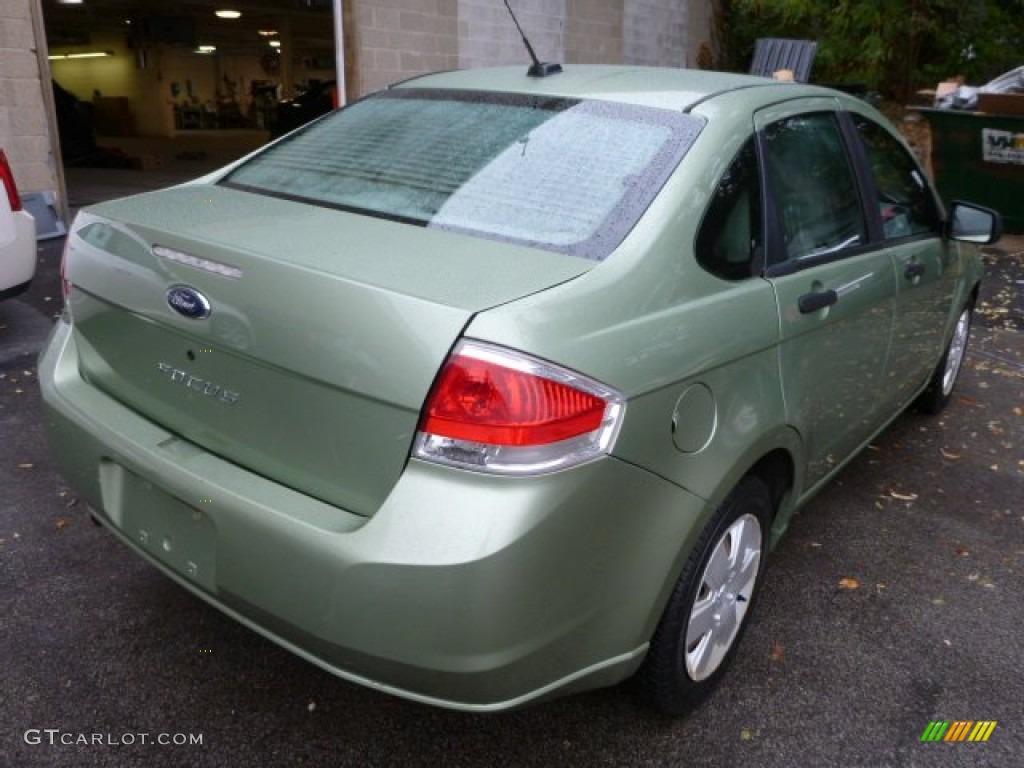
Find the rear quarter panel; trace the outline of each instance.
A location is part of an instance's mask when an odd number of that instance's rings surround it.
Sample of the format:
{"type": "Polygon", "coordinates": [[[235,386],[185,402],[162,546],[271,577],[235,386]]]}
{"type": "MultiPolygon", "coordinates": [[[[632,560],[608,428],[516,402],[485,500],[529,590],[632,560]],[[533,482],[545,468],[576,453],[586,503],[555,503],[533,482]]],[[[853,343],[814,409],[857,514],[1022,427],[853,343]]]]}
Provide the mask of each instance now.
{"type": "Polygon", "coordinates": [[[465,335],[524,350],[590,375],[623,392],[627,398],[626,416],[613,453],[708,500],[708,515],[763,452],[779,447],[798,452],[800,443],[785,425],[785,411],[779,384],[777,348],[779,329],[774,294],[769,283],[758,278],[731,283],[708,274],[694,261],[694,240],[703,214],[718,179],[752,131],[751,110],[738,98],[719,110],[708,104],[701,109],[711,120],[657,198],[618,250],[592,271],[563,285],[476,316],[465,335]],[[678,410],[677,405],[686,391],[694,390],[678,410]]]}

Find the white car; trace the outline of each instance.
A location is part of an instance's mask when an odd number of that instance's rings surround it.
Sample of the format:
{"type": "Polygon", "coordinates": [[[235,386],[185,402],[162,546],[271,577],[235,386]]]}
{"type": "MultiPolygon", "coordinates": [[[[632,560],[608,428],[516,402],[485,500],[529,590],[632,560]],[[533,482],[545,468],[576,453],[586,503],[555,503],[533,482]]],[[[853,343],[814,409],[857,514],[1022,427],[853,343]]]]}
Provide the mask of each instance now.
{"type": "Polygon", "coordinates": [[[36,262],[36,236],[34,218],[23,208],[10,166],[4,153],[0,150],[0,228],[0,300],[19,294],[27,289],[35,272],[36,262]]]}

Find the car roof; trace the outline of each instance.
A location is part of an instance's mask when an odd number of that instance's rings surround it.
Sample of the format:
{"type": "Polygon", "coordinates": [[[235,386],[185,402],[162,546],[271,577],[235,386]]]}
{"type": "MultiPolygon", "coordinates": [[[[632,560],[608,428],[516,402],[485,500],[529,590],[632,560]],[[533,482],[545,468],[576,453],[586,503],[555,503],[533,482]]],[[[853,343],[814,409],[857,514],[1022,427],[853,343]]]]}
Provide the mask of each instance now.
{"type": "Polygon", "coordinates": [[[804,95],[836,94],[831,91],[817,87],[779,81],[757,76],[699,70],[633,66],[566,65],[561,73],[541,78],[527,76],[527,65],[453,71],[424,75],[396,84],[394,88],[430,88],[505,92],[587,99],[595,99],[684,111],[721,94],[744,90],[748,91],[754,102],[771,103],[779,100],[804,95]]]}

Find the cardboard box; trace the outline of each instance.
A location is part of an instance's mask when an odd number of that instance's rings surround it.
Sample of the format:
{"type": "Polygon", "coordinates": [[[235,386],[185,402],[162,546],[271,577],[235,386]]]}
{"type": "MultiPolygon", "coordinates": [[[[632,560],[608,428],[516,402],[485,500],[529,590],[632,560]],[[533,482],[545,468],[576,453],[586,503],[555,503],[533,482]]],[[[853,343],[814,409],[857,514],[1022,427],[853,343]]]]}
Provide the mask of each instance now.
{"type": "Polygon", "coordinates": [[[1011,94],[979,93],[977,111],[989,114],[1015,116],[1024,116],[1024,94],[1011,94]]]}
{"type": "Polygon", "coordinates": [[[943,98],[955,92],[963,83],[963,78],[954,78],[939,83],[935,91],[935,96],[936,100],[943,98]]]}

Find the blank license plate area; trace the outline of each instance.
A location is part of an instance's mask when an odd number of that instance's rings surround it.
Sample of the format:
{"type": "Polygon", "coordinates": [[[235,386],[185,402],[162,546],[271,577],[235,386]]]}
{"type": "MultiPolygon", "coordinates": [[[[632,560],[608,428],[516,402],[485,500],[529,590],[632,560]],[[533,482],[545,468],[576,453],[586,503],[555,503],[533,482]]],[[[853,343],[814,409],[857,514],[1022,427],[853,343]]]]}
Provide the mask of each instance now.
{"type": "Polygon", "coordinates": [[[117,464],[106,463],[101,472],[107,514],[119,525],[122,532],[148,553],[180,574],[210,592],[215,592],[216,531],[209,517],[199,506],[207,501],[197,498],[195,507],[182,502],[117,464]]]}

